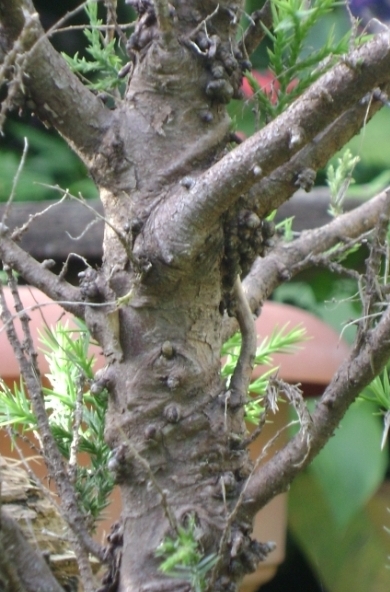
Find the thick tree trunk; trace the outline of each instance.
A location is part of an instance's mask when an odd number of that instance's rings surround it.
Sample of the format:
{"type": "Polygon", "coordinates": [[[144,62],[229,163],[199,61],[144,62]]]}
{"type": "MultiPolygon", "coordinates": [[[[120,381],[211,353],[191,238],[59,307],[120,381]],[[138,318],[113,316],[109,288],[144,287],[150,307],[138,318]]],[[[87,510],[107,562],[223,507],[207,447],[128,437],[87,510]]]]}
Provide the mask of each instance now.
{"type": "MultiPolygon", "coordinates": [[[[102,278],[106,299],[111,300],[130,294],[127,304],[119,308],[119,335],[99,335],[109,362],[105,377],[111,394],[106,433],[113,450],[118,478],[122,489],[124,542],[119,591],[182,591],[190,589],[189,583],[168,578],[159,572],[155,551],[167,535],[174,536],[174,523],[184,525],[191,515],[196,518],[200,543],[206,555],[216,551],[229,513],[237,501],[240,487],[250,470],[247,453],[236,447],[245,434],[241,401],[229,401],[220,377],[220,355],[223,306],[221,262],[223,257],[224,241],[221,220],[209,229],[201,250],[194,256],[179,229],[171,239],[174,255],[162,244],[157,243],[159,219],[153,213],[163,201],[166,205],[165,215],[175,218],[179,204],[170,197],[185,187],[190,189],[197,175],[220,157],[228,139],[229,122],[224,105],[218,97],[208,98],[204,90],[212,77],[209,68],[212,64],[178,42],[176,37],[169,37],[167,44],[158,39],[137,59],[123,106],[116,111],[115,124],[111,126],[97,151],[92,168],[94,178],[99,186],[107,220],[102,278]],[[111,228],[119,229],[136,260],[132,263],[121,241],[111,228]]],[[[176,3],[177,18],[181,26],[180,34],[185,37],[216,9],[214,3],[176,3]]],[[[243,540],[232,582],[257,563],[251,556],[250,523],[241,520],[232,525],[232,533],[243,540]],[[245,553],[246,565],[237,565],[245,553]]],[[[225,44],[233,42],[235,30],[223,2],[210,28],[225,44]]],[[[94,329],[94,312],[90,328],[94,329]]]]}

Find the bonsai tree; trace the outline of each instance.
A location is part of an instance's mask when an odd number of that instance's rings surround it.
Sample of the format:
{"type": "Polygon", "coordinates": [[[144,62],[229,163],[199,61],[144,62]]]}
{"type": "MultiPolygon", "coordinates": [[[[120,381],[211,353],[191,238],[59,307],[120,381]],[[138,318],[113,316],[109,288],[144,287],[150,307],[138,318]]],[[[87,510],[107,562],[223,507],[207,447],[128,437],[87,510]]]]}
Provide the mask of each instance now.
{"type": "MultiPolygon", "coordinates": [[[[10,230],[3,219],[0,231],[0,253],[25,333],[24,343],[16,338],[13,315],[1,295],[2,319],[21,366],[22,377],[31,402],[49,475],[54,481],[75,548],[84,590],[95,590],[88,554],[107,564],[108,571],[100,590],[179,592],[192,590],[235,591],[246,573],[252,572],[273,546],[250,537],[255,512],[284,490],[321,450],[356,397],[385,367],[390,353],[390,319],[387,304],[387,279],[380,269],[386,247],[390,200],[386,190],[350,213],[335,216],[331,223],[286,243],[267,218],[300,187],[310,192],[317,172],[386,103],[390,74],[390,47],[388,30],[368,39],[359,37],[354,22],[351,35],[302,57],[303,44],[312,25],[334,6],[333,0],[315,0],[310,7],[299,0],[271,0],[249,17],[247,29],[242,33],[243,1],[219,0],[130,0],[139,18],[126,41],[128,61],[122,68],[115,54],[115,36],[124,37],[116,18],[116,0],[105,0],[106,26],[99,24],[93,2],[88,4],[91,26],[89,34],[91,61],[60,56],[49,41],[52,31],[44,32],[31,0],[0,0],[0,43],[1,79],[4,83],[1,123],[10,108],[31,109],[44,123],[55,128],[81,158],[99,190],[104,209],[104,258],[99,270],[86,265],[77,287],[67,282],[65,269],[58,276],[17,246],[22,229],[10,230]],[[248,436],[245,420],[249,384],[256,355],[255,317],[274,288],[310,266],[325,265],[341,273],[344,254],[363,240],[370,246],[365,272],[359,279],[363,308],[354,348],[309,416],[297,390],[272,380],[264,394],[255,435],[248,436]],[[90,517],[76,494],[77,470],[63,454],[47,414],[36,355],[13,275],[13,270],[81,320],[104,351],[107,365],[90,383],[91,396],[109,393],[104,435],[111,450],[109,467],[122,491],[123,519],[114,526],[105,550],[93,538],[90,517]],[[271,41],[270,63],[278,83],[267,96],[249,76],[260,111],[259,130],[243,142],[233,133],[226,107],[232,98],[240,99],[243,75],[251,69],[249,57],[265,36],[271,41]],[[295,436],[263,465],[249,460],[247,446],[259,432],[278,395],[284,392],[296,410],[301,426],[295,436]],[[240,354],[228,380],[221,375],[221,346],[238,330],[241,336],[240,354]],[[101,76],[85,83],[85,76],[95,69],[101,76]],[[121,96],[116,73],[127,85],[121,96]]],[[[41,566],[41,560],[23,554],[22,538],[15,539],[13,556],[7,551],[8,522],[3,521],[1,576],[11,589],[30,590],[29,575],[41,566]]],[[[351,169],[347,168],[340,180],[333,206],[338,205],[351,169]]],[[[42,590],[56,589],[49,573],[41,571],[42,590]]]]}

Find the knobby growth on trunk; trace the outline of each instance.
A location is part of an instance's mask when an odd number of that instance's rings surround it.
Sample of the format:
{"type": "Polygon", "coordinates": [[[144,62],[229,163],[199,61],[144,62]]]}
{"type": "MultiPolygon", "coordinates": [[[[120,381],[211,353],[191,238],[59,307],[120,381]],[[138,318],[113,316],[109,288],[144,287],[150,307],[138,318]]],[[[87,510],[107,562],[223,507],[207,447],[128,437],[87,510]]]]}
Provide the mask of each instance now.
{"type": "MultiPolygon", "coordinates": [[[[95,382],[110,392],[105,434],[112,451],[112,464],[123,498],[123,517],[105,551],[92,539],[78,503],[63,460],[53,438],[42,401],[41,381],[32,345],[18,342],[10,313],[2,296],[2,318],[17,355],[39,424],[49,474],[55,482],[78,555],[84,588],[94,590],[88,552],[108,563],[109,573],[101,589],[125,592],[186,592],[192,589],[188,579],[162,574],[156,553],[162,542],[192,524],[204,557],[211,557],[207,589],[235,591],[245,573],[252,572],[272,547],[251,538],[253,515],[277,494],[286,490],[294,477],[314,458],[332,434],[349,405],[387,362],[390,352],[390,313],[385,306],[381,317],[369,322],[374,303],[385,297],[375,291],[372,277],[381,253],[378,246],[367,266],[367,320],[361,322],[353,351],[324,393],[313,414],[293,439],[261,468],[249,461],[244,410],[256,346],[253,318],[274,288],[309,266],[330,263],[337,253],[371,233],[380,245],[389,216],[390,200],[387,191],[318,230],[304,232],[294,242],[269,241],[271,230],[264,218],[291,196],[300,185],[309,190],[316,172],[382,107],[390,80],[390,33],[384,32],[353,49],[298,97],[282,114],[242,143],[232,147],[231,124],[225,108],[232,98],[239,98],[243,72],[249,68],[248,56],[263,39],[264,25],[272,26],[269,5],[253,14],[249,28],[240,39],[239,21],[244,8],[242,0],[132,0],[139,19],[127,41],[129,57],[127,93],[108,108],[100,96],[87,89],[52,46],[30,0],[0,0],[0,79],[8,82],[0,117],[2,122],[7,110],[27,103],[41,120],[56,129],[82,159],[99,190],[105,217],[104,256],[101,269],[86,268],[76,288],[28,255],[16,244],[20,233],[8,229],[4,219],[0,229],[0,254],[5,270],[13,270],[85,322],[105,354],[107,365],[95,382]],[[242,335],[242,352],[228,389],[220,375],[220,345],[239,328],[242,335]]],[[[14,286],[16,305],[28,336],[28,323],[14,286]]],[[[116,29],[115,2],[106,2],[110,23],[116,29]]]]}

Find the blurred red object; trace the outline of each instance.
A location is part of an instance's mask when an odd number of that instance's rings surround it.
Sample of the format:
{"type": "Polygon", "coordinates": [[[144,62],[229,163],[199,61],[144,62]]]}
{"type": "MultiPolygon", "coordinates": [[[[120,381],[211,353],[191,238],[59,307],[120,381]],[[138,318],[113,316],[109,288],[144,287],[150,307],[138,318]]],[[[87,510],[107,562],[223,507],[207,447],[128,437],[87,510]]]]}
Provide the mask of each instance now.
{"type": "MultiPolygon", "coordinates": [[[[260,72],[255,70],[252,70],[251,74],[265,94],[267,94],[273,104],[276,104],[278,99],[278,93],[280,89],[280,83],[272,72],[268,70],[260,72]]],[[[246,98],[252,97],[254,93],[248,79],[244,77],[242,86],[242,90],[246,98]]],[[[289,92],[296,86],[297,82],[296,80],[292,80],[287,87],[287,92],[289,92]]]]}
{"type": "MultiPolygon", "coordinates": [[[[258,83],[261,88],[266,94],[270,95],[272,103],[275,103],[277,100],[277,91],[279,90],[280,86],[277,80],[272,72],[268,70],[261,72],[254,70],[250,73],[258,83]]],[[[248,79],[244,77],[242,87],[242,89],[246,98],[253,96],[253,91],[248,79]]]]}

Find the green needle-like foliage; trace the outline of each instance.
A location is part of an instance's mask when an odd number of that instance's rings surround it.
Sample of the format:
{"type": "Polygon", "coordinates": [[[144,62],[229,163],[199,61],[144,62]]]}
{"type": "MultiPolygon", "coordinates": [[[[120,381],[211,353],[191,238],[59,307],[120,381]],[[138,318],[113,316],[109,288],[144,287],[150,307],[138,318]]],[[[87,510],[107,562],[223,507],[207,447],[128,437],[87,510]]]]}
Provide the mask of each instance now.
{"type": "Polygon", "coordinates": [[[186,580],[190,583],[194,592],[203,592],[207,586],[206,578],[207,574],[215,563],[217,558],[214,554],[205,557],[200,543],[198,530],[194,516],[190,515],[188,517],[186,526],[178,526],[177,532],[175,537],[166,537],[159,546],[156,551],[156,557],[161,557],[163,560],[160,566],[160,570],[164,573],[170,576],[186,580]]]}
{"type": "Polygon", "coordinates": [[[272,45],[268,48],[269,68],[275,77],[275,84],[271,93],[264,92],[261,88],[255,77],[249,74],[247,78],[253,90],[261,112],[265,117],[266,122],[273,119],[280,113],[307,88],[336,62],[339,57],[348,52],[350,37],[350,31],[336,42],[333,28],[329,31],[326,41],[320,48],[315,49],[309,46],[308,38],[314,26],[321,22],[322,17],[345,3],[334,0],[315,0],[308,4],[306,0],[271,0],[273,30],[264,28],[266,34],[272,45]]]}
{"type": "Polygon", "coordinates": [[[89,20],[89,28],[84,29],[84,34],[89,43],[86,50],[93,59],[87,61],[84,57],[80,58],[78,52],[72,57],[62,54],[73,72],[77,73],[85,77],[94,74],[94,79],[86,82],[87,87],[98,92],[109,92],[124,85],[123,81],[118,77],[118,73],[123,65],[123,60],[117,55],[116,48],[116,40],[114,39],[106,43],[100,31],[103,21],[98,18],[98,9],[97,2],[92,1],[84,8],[89,20]]]}
{"type": "MultiPolygon", "coordinates": [[[[53,329],[47,329],[41,339],[46,349],[45,355],[49,365],[48,377],[51,386],[43,388],[46,409],[49,419],[50,427],[58,447],[67,462],[71,460],[72,444],[77,440],[76,453],[87,453],[88,461],[82,465],[77,462],[73,478],[80,504],[84,511],[94,522],[108,504],[108,497],[114,486],[113,477],[107,467],[110,451],[104,440],[104,421],[107,404],[107,391],[92,395],[89,389],[94,377],[93,367],[95,359],[87,353],[92,338],[85,326],[80,324],[79,329],[70,329],[59,324],[53,329]],[[80,413],[80,421],[76,421],[76,411],[80,413]]],[[[16,431],[33,432],[39,441],[37,420],[32,410],[31,404],[22,382],[11,391],[3,382],[0,391],[0,426],[11,425],[16,431]]]]}
{"type": "Polygon", "coordinates": [[[327,170],[327,183],[330,189],[330,206],[328,210],[329,214],[335,217],[343,213],[343,205],[347,191],[350,185],[354,180],[352,176],[353,171],[356,165],[360,160],[359,156],[353,156],[350,150],[346,149],[341,158],[338,158],[338,164],[335,168],[331,163],[327,170]]]}

